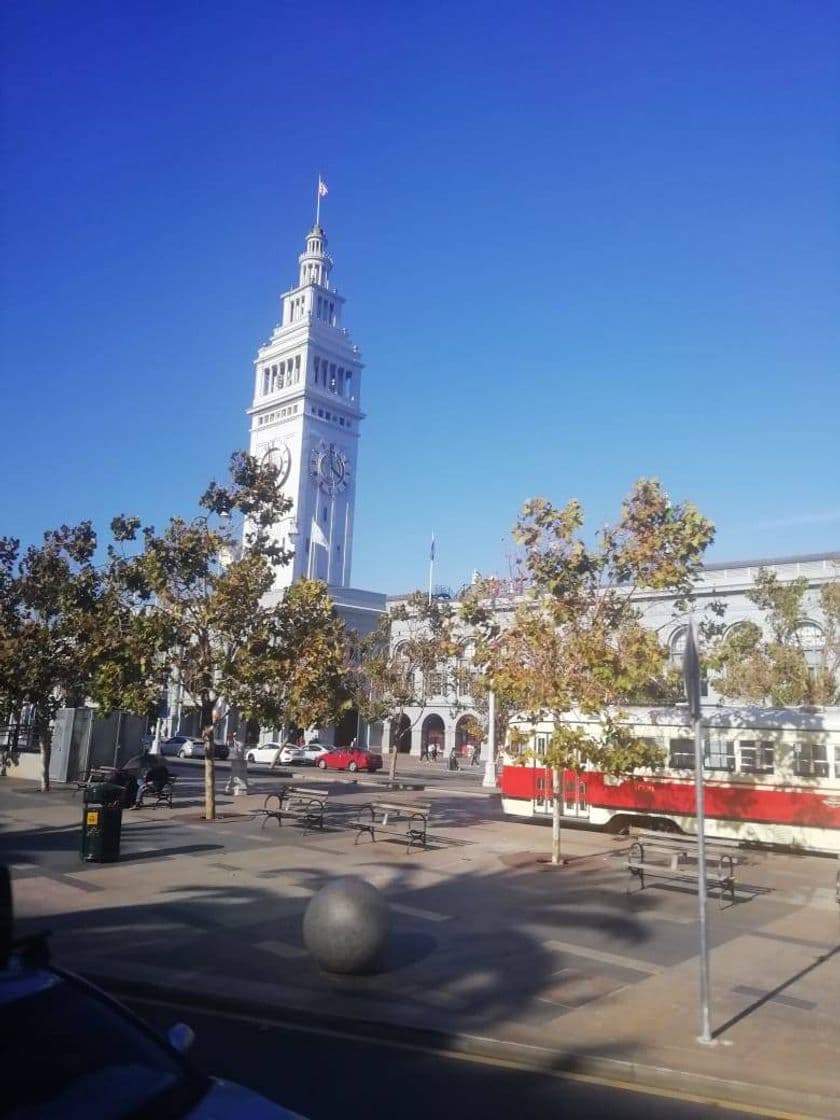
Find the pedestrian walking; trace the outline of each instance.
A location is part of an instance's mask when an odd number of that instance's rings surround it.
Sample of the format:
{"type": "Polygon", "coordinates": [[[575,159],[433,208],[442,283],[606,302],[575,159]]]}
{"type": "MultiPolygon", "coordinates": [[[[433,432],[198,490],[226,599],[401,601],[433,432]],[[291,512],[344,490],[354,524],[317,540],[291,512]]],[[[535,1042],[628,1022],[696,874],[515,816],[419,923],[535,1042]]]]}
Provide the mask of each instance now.
{"type": "Polygon", "coordinates": [[[420,761],[425,762],[429,762],[429,746],[427,742],[423,741],[421,744],[420,761]]]}
{"type": "Polygon", "coordinates": [[[234,735],[234,741],[229,753],[230,765],[230,772],[228,782],[224,791],[228,795],[248,794],[250,792],[247,771],[246,748],[247,725],[245,720],[242,720],[234,735]]]}

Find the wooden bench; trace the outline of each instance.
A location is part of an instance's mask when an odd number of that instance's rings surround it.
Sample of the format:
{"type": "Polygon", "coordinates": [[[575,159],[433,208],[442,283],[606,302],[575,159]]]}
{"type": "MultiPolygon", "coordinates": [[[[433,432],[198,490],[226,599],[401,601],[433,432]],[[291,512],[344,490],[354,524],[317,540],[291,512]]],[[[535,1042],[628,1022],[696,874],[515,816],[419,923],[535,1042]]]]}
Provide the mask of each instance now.
{"type": "MultiPolygon", "coordinates": [[[[698,858],[698,844],[696,836],[666,834],[647,830],[639,830],[632,833],[636,837],[629,849],[626,866],[632,877],[638,878],[641,884],[640,889],[645,889],[645,876],[697,882],[700,874],[698,858]]],[[[704,838],[706,871],[706,879],[719,886],[721,905],[726,891],[730,895],[731,903],[735,903],[735,859],[731,849],[737,846],[737,842],[721,841],[704,838]]]]}
{"type": "Polygon", "coordinates": [[[304,825],[304,831],[317,827],[323,831],[325,810],[329,794],[329,790],[315,788],[286,786],[278,792],[269,793],[265,799],[263,808],[255,811],[263,817],[261,829],[269,819],[277,819],[278,826],[282,826],[282,821],[285,816],[304,825]],[[276,801],[276,806],[271,808],[272,799],[276,801]]]}
{"type": "Polygon", "coordinates": [[[356,829],[357,833],[354,844],[358,843],[362,833],[368,833],[374,843],[377,838],[377,833],[396,837],[407,842],[407,852],[416,844],[426,849],[428,821],[432,805],[427,802],[402,803],[379,801],[374,801],[361,808],[357,816],[349,821],[349,827],[356,829]],[[389,818],[402,823],[398,825],[389,823],[389,818]]]}

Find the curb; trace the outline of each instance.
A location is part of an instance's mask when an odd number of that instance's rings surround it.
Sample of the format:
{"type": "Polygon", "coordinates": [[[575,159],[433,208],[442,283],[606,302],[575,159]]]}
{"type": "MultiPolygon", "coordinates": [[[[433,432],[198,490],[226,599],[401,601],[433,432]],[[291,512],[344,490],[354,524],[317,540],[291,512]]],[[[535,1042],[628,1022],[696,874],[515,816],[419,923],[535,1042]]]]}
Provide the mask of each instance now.
{"type": "Polygon", "coordinates": [[[316,1032],[330,1032],[407,1049],[418,1049],[469,1058],[502,1061],[523,1070],[609,1082],[641,1091],[688,1093],[716,1106],[746,1106],[804,1120],[828,1120],[839,1115],[836,1100],[819,1095],[760,1084],[715,1078],[711,1076],[632,1061],[579,1054],[458,1032],[448,1032],[309,1010],[251,998],[240,998],[161,983],[143,983],[85,971],[86,979],[119,998],[158,999],[201,1011],[244,1015],[265,1019],[277,1025],[316,1032]]]}

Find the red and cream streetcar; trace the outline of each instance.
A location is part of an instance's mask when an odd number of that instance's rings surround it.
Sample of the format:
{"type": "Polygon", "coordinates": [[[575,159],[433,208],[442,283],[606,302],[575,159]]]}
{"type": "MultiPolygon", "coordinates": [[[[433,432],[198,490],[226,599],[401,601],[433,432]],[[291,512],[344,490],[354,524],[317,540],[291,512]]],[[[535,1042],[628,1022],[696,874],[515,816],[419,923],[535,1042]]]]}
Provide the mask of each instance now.
{"type": "MultiPolygon", "coordinates": [[[[716,837],[840,853],[840,708],[808,709],[766,709],[754,707],[705,708],[703,722],[706,835],[716,837]]],[[[663,767],[618,778],[597,771],[564,771],[561,804],[564,817],[620,830],[629,825],[695,831],[694,739],[687,711],[679,708],[630,707],[622,710],[637,737],[653,741],[663,752],[663,767]]],[[[552,816],[552,771],[539,763],[555,726],[550,720],[536,723],[514,720],[510,726],[526,736],[525,750],[535,754],[524,761],[506,751],[500,780],[504,813],[521,817],[552,816]]],[[[598,720],[579,716],[568,721],[597,735],[598,720]]]]}

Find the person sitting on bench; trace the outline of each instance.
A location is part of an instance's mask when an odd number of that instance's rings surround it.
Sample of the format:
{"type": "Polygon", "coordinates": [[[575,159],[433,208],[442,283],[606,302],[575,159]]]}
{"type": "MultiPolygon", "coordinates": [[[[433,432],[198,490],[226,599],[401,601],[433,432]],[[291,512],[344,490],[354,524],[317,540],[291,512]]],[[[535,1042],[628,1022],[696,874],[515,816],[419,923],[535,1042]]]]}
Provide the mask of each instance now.
{"type": "Polygon", "coordinates": [[[144,776],[144,783],[141,787],[135,803],[131,808],[136,809],[141,808],[145,795],[151,793],[160,798],[166,785],[170,782],[171,776],[165,764],[161,762],[152,765],[144,776]]]}

